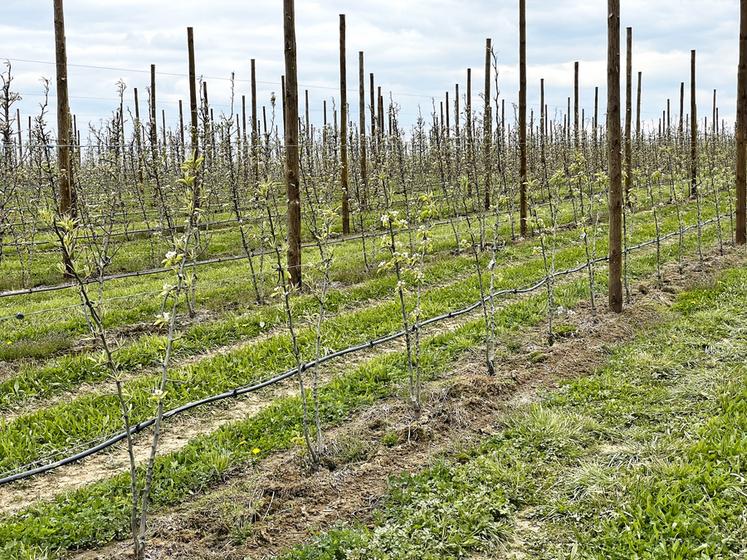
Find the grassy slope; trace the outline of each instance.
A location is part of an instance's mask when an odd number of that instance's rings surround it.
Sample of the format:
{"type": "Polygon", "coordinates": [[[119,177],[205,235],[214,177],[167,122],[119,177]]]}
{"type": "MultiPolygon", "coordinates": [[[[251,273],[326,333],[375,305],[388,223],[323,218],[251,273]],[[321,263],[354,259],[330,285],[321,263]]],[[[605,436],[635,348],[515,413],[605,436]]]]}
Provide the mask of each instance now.
{"type": "Polygon", "coordinates": [[[747,462],[747,310],[747,267],[727,271],[713,287],[692,290],[680,296],[667,323],[617,349],[608,364],[592,376],[578,380],[549,395],[542,403],[514,412],[499,435],[455,461],[439,464],[426,472],[394,482],[386,505],[378,512],[373,527],[345,526],[320,536],[314,543],[289,553],[286,560],[350,558],[474,558],[503,549],[513,558],[738,558],[747,553],[747,462]]]}

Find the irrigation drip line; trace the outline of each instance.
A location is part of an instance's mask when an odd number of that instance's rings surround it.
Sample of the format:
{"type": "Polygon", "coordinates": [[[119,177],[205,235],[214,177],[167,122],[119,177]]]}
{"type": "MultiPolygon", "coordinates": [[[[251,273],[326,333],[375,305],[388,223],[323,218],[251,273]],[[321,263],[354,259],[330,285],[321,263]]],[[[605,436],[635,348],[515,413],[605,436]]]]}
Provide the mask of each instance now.
{"type": "MultiPolygon", "coordinates": [[[[199,407],[254,392],[281,382],[298,374],[339,357],[376,347],[405,336],[408,331],[402,330],[327,354],[317,359],[302,364],[261,382],[236,388],[173,408],[161,416],[165,420],[199,407]]],[[[496,291],[468,306],[436,316],[418,323],[410,328],[408,332],[414,332],[423,327],[470,313],[496,297],[527,294],[537,290],[546,285],[549,280],[579,272],[595,264],[607,262],[610,257],[605,256],[587,260],[581,265],[549,274],[534,284],[520,288],[509,288],[496,291]]],[[[90,448],[52,463],[40,466],[0,478],[0,486],[12,483],[51,471],[94,455],[118,443],[128,437],[140,433],[157,422],[155,417],[133,425],[127,430],[118,433],[90,448]]],[[[714,222],[722,217],[730,216],[725,214],[677,230],[665,235],[625,248],[625,253],[644,248],[714,222]]]]}

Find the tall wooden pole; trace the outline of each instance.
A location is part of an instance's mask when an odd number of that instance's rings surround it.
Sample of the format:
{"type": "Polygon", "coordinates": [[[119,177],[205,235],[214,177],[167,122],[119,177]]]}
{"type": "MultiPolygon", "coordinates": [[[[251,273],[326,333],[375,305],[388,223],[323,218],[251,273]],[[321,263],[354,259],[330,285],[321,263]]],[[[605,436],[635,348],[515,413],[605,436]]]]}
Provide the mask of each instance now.
{"type": "Polygon", "coordinates": [[[632,141],[631,137],[632,117],[632,27],[626,27],[626,67],[625,112],[625,194],[626,204],[631,205],[629,197],[632,184],[632,141]]]}
{"type": "Polygon", "coordinates": [[[251,101],[251,147],[253,171],[255,188],[259,183],[259,140],[257,102],[256,73],[256,59],[250,59],[251,101]]]}
{"type": "Polygon", "coordinates": [[[641,139],[641,104],[642,82],[642,73],[640,70],[637,75],[637,85],[636,108],[636,139],[639,143],[641,139]]]}
{"type": "Polygon", "coordinates": [[[736,134],[736,223],[735,242],[740,245],[747,243],[747,109],[747,0],[740,0],[739,60],[738,65],[737,99],[736,134]]]}
{"type": "Polygon", "coordinates": [[[527,188],[527,156],[526,133],[526,99],[527,95],[526,88],[526,0],[519,0],[519,61],[520,70],[519,105],[519,138],[520,160],[520,233],[522,237],[526,237],[528,229],[527,188]]]}
{"type": "MultiPolygon", "coordinates": [[[[197,107],[196,74],[195,61],[194,38],[193,27],[187,27],[188,59],[188,66],[190,97],[191,125],[191,156],[195,161],[199,157],[198,134],[198,118],[197,107]]],[[[193,188],[193,204],[194,208],[200,208],[200,184],[199,179],[195,181],[193,188]]],[[[196,224],[197,215],[193,212],[190,218],[193,228],[196,224]]],[[[202,83],[205,87],[205,105],[207,108],[207,94],[206,83],[202,83]]]]}
{"type": "Polygon", "coordinates": [[[679,116],[679,129],[678,131],[679,141],[684,143],[684,89],[685,83],[681,81],[680,88],[680,93],[679,116]]]}
{"type": "Polygon", "coordinates": [[[697,195],[697,116],[696,93],[696,50],[691,50],[691,81],[690,85],[691,105],[691,132],[690,151],[691,177],[690,196],[693,197],[697,195]]]}
{"type": "MultiPolygon", "coordinates": [[[[18,107],[16,110],[17,136],[18,150],[18,159],[19,165],[22,165],[23,159],[22,131],[20,110],[18,107]]],[[[78,154],[80,157],[80,146],[78,146],[78,154]]]]}
{"type": "Polygon", "coordinates": [[[542,173],[545,179],[547,179],[546,174],[547,169],[546,166],[545,139],[545,121],[546,117],[545,110],[545,82],[544,78],[541,78],[540,83],[540,125],[539,129],[540,143],[540,160],[542,173]]]}
{"type": "Polygon", "coordinates": [[[717,91],[715,88],[713,91],[712,114],[712,133],[715,138],[717,130],[717,91]]]}
{"type": "Polygon", "coordinates": [[[304,107],[305,118],[304,121],[304,132],[306,139],[306,141],[310,143],[311,139],[310,123],[309,102],[309,93],[308,89],[304,89],[304,100],[305,98],[304,107]]]}
{"type": "Polygon", "coordinates": [[[372,147],[376,137],[376,126],[377,120],[376,118],[377,106],[375,98],[375,80],[374,73],[370,73],[369,77],[370,81],[369,87],[370,91],[371,131],[371,137],[372,147]]]}
{"type": "Polygon", "coordinates": [[[342,196],[341,210],[342,214],[342,230],[344,235],[350,233],[349,199],[348,186],[348,166],[347,133],[348,123],[347,100],[346,55],[346,29],[345,14],[339,14],[339,46],[340,50],[339,54],[340,68],[340,105],[341,103],[340,132],[341,168],[340,172],[342,196]]]}
{"type": "Polygon", "coordinates": [[[151,151],[154,162],[153,163],[154,167],[157,156],[157,146],[158,142],[157,133],[156,90],[156,69],[155,64],[150,64],[150,84],[149,107],[149,136],[151,147],[151,151]]]}
{"type": "Polygon", "coordinates": [[[362,189],[361,196],[361,203],[364,209],[367,205],[368,188],[367,167],[366,132],[365,83],[364,51],[359,51],[359,131],[360,169],[362,189]]]}
{"type": "Polygon", "coordinates": [[[577,60],[574,64],[574,150],[579,151],[579,63],[577,60]]]}
{"type": "Polygon", "coordinates": [[[599,88],[597,85],[595,88],[594,106],[593,127],[593,138],[595,154],[598,148],[598,135],[599,121],[598,117],[599,99],[599,88]]]}
{"type": "MultiPolygon", "coordinates": [[[[71,143],[69,98],[68,93],[67,60],[63,0],[54,0],[54,19],[56,62],[57,118],[57,159],[59,178],[59,214],[64,217],[74,217],[76,213],[72,164],[70,147],[71,143]]],[[[66,276],[73,276],[73,264],[67,257],[66,250],[63,264],[66,276]]]]}
{"type": "MultiPolygon", "coordinates": [[[[472,75],[471,68],[467,68],[465,105],[466,121],[466,155],[468,167],[468,177],[471,170],[472,159],[474,154],[474,150],[472,120],[472,75]]],[[[471,196],[472,182],[470,181],[467,188],[467,194],[471,196]]]]}
{"type": "Polygon", "coordinates": [[[198,142],[198,109],[197,88],[195,62],[193,28],[188,26],[188,48],[189,80],[190,108],[190,124],[191,157],[196,159],[198,154],[199,147],[198,142]]]}
{"type": "Polygon", "coordinates": [[[609,272],[608,293],[610,310],[621,313],[623,302],[622,267],[622,192],[621,140],[620,121],[620,0],[608,0],[608,50],[607,73],[607,120],[609,187],[609,272]]]}
{"type": "Polygon", "coordinates": [[[451,126],[450,121],[450,107],[449,92],[448,89],[445,93],[445,99],[444,103],[445,111],[445,116],[446,120],[445,125],[445,129],[447,141],[447,146],[450,138],[450,130],[451,126]]]}
{"type": "Polygon", "coordinates": [[[284,14],[284,29],[285,91],[284,139],[286,156],[285,161],[285,174],[288,204],[287,219],[287,228],[288,244],[287,263],[291,284],[296,287],[301,288],[301,208],[299,179],[300,171],[298,139],[298,96],[295,18],[294,0],[283,0],[284,14]]]}
{"type": "Polygon", "coordinates": [[[378,111],[378,132],[380,140],[383,141],[384,136],[386,132],[385,129],[385,121],[384,100],[381,86],[377,86],[378,111]]]}
{"type": "Polygon", "coordinates": [[[178,102],[179,118],[179,136],[181,148],[184,156],[186,156],[186,146],[184,130],[183,105],[183,102],[180,98],[178,102]]]}
{"type": "Polygon", "coordinates": [[[484,141],[483,139],[484,149],[485,181],[484,196],[484,210],[490,209],[491,201],[492,149],[492,128],[491,105],[491,68],[492,40],[487,37],[486,42],[484,85],[484,141]]]}
{"type": "Polygon", "coordinates": [[[287,112],[286,109],[286,86],[285,75],[281,75],[281,97],[282,101],[281,106],[282,117],[283,127],[283,133],[285,130],[285,121],[287,112]]]}
{"type": "Polygon", "coordinates": [[[164,153],[166,153],[166,146],[167,142],[166,127],[165,113],[165,109],[162,109],[162,143],[164,153]]]}
{"type": "Polygon", "coordinates": [[[138,88],[134,88],[135,121],[135,138],[137,158],[137,174],[138,180],[141,184],[143,181],[143,160],[142,145],[141,126],[139,102],[138,92],[138,88]]]}
{"type": "Polygon", "coordinates": [[[460,104],[459,83],[455,84],[454,108],[455,140],[455,171],[458,176],[461,170],[461,146],[460,123],[461,116],[460,111],[460,104]]]}

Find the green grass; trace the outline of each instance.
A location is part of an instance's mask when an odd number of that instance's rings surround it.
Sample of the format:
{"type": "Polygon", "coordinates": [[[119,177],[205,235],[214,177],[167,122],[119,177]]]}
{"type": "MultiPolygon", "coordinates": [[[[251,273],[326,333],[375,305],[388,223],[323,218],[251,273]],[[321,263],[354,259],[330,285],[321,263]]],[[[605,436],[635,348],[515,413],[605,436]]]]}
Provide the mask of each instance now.
{"type": "MultiPolygon", "coordinates": [[[[255,447],[262,449],[262,456],[293,444],[300,432],[300,403],[297,398],[283,398],[275,401],[260,413],[244,421],[233,423],[213,433],[196,438],[181,450],[159,458],[154,499],[158,507],[179,503],[229,474],[233,468],[254,460],[251,450],[255,447]]],[[[127,513],[127,478],[122,475],[61,496],[47,503],[40,503],[0,523],[0,543],[9,559],[30,558],[44,550],[52,557],[64,554],[64,550],[96,546],[126,535],[127,513]]],[[[400,384],[406,375],[406,364],[403,352],[375,357],[363,365],[333,380],[322,389],[324,423],[328,426],[344,421],[349,415],[383,397],[398,393],[400,384]]],[[[506,477],[515,485],[515,492],[498,489],[502,475],[497,470],[492,478],[486,476],[485,491],[498,506],[489,516],[474,514],[481,500],[465,501],[459,513],[445,506],[433,519],[453,519],[456,524],[463,514],[490,531],[491,539],[478,539],[481,547],[504,538],[511,526],[504,518],[509,512],[508,506],[525,490],[521,473],[513,470],[506,477]]],[[[584,422],[574,427],[570,421],[534,411],[537,425],[528,432],[526,427],[517,426],[517,434],[542,440],[526,454],[535,458],[565,454],[575,449],[577,438],[584,442],[604,431],[593,422],[584,422]],[[562,442],[554,441],[555,436],[565,438],[562,442]]],[[[426,379],[447,370],[458,356],[483,342],[484,325],[481,320],[476,320],[456,330],[427,340],[423,354],[426,379]]],[[[545,319],[546,303],[544,295],[541,294],[510,304],[498,313],[499,334],[503,337],[517,329],[538,324],[545,319]]],[[[589,296],[585,279],[578,280],[556,288],[558,303],[570,308],[589,296]]],[[[517,452],[525,440],[517,439],[516,446],[506,450],[504,459],[518,469],[521,457],[517,452]]],[[[635,274],[651,273],[654,265],[648,255],[635,262],[635,274]]],[[[392,518],[403,518],[409,507],[403,502],[409,494],[404,490],[400,495],[404,505],[400,513],[392,514],[392,518]]],[[[451,554],[461,537],[446,548],[426,558],[439,558],[438,554],[451,554]]],[[[466,490],[476,478],[467,476],[460,479],[460,487],[466,490]]],[[[360,536],[357,530],[346,529],[343,533],[360,536]]],[[[671,248],[664,255],[670,259],[676,254],[671,248]]],[[[600,270],[600,290],[604,287],[603,275],[600,270]]],[[[335,558],[324,553],[318,558],[335,558]]],[[[692,252],[692,239],[687,249],[692,252]]],[[[444,488],[445,495],[454,495],[444,488]]]]}
{"type": "MultiPolygon", "coordinates": [[[[63,291],[0,299],[0,316],[8,318],[0,321],[0,360],[38,358],[73,347],[78,339],[88,334],[88,328],[80,312],[79,298],[75,290],[63,291]],[[19,312],[25,316],[23,320],[13,319],[19,312]],[[49,352],[41,351],[46,346],[49,352]]],[[[211,320],[220,321],[237,310],[253,306],[253,295],[247,262],[239,261],[199,267],[197,290],[198,307],[214,314],[211,320]]],[[[166,276],[160,274],[141,278],[130,278],[107,282],[103,292],[106,303],[105,325],[109,330],[141,322],[150,323],[159,309],[158,296],[166,276]]],[[[336,258],[332,268],[332,281],[348,285],[363,281],[370,276],[364,266],[360,240],[352,239],[335,247],[336,258]]],[[[450,224],[440,224],[432,229],[434,253],[443,254],[455,247],[450,224]]],[[[307,248],[303,250],[304,275],[312,281],[319,276],[319,271],[314,269],[319,259],[315,248],[307,248]]],[[[570,223],[574,215],[569,200],[560,205],[558,220],[562,223],[570,223]]],[[[379,244],[376,236],[368,239],[369,261],[375,265],[378,261],[377,253],[379,244]]],[[[264,279],[268,291],[272,289],[275,274],[266,269],[264,279]]],[[[140,255],[148,251],[146,247],[127,247],[125,252],[140,255]]],[[[507,238],[509,234],[508,217],[502,216],[502,237],[507,238]]],[[[467,225],[461,218],[457,223],[459,234],[464,237],[467,225]]],[[[240,246],[237,238],[226,243],[234,254],[240,246]]],[[[547,207],[539,210],[539,215],[546,218],[547,207]]],[[[55,262],[50,262],[46,268],[55,269],[55,262]]],[[[159,260],[165,251],[158,253],[159,260]]]]}
{"type": "MultiPolygon", "coordinates": [[[[95,353],[86,352],[55,358],[43,364],[20,365],[17,373],[0,385],[0,410],[14,408],[38,397],[48,397],[71,389],[83,382],[94,383],[104,378],[107,374],[91,360],[95,353]]],[[[187,329],[175,345],[175,355],[184,357],[219,346],[250,338],[284,321],[281,306],[275,306],[255,308],[244,314],[226,313],[187,329]]],[[[329,312],[333,313],[366,301],[393,296],[394,274],[390,273],[384,276],[377,275],[349,288],[336,289],[329,294],[329,312]]],[[[470,255],[454,256],[448,253],[448,241],[437,245],[439,253],[429,256],[425,271],[425,284],[429,285],[468,275],[474,264],[470,255]]],[[[123,371],[131,371],[154,365],[160,355],[164,340],[164,336],[145,334],[117,350],[116,355],[123,371]]],[[[42,339],[25,339],[21,342],[0,345],[0,354],[16,355],[32,351],[40,355],[53,342],[42,339]]],[[[534,246],[527,242],[505,247],[498,256],[497,263],[501,265],[533,257],[538,260],[534,246]]],[[[303,296],[294,299],[293,308],[298,320],[317,306],[314,296],[303,296]]],[[[577,238],[576,231],[560,232],[557,241],[559,245],[572,245],[577,238]]],[[[64,330],[55,334],[55,348],[66,345],[64,330]]],[[[238,299],[251,297],[250,291],[243,289],[238,299]]],[[[222,293],[223,297],[232,301],[233,294],[222,293]]],[[[116,310],[107,313],[108,320],[113,320],[111,313],[118,315],[116,310]]],[[[483,256],[483,262],[487,263],[487,256],[483,256]]]]}
{"type": "MultiPolygon", "coordinates": [[[[114,395],[93,393],[23,415],[8,423],[0,423],[0,470],[6,471],[29,463],[45,455],[110,434],[121,429],[119,406],[114,395]]],[[[288,335],[279,333],[246,347],[205,359],[187,367],[174,370],[170,375],[171,382],[164,405],[169,409],[193,400],[266,378],[293,366],[294,360],[288,335]]],[[[386,301],[369,308],[343,313],[326,321],[324,327],[325,344],[333,349],[359,343],[399,330],[398,305],[395,301],[386,301]]],[[[470,303],[480,297],[476,278],[471,274],[464,279],[444,287],[427,290],[423,293],[422,309],[424,318],[435,316],[470,303]]],[[[137,377],[124,385],[132,408],[131,417],[133,424],[154,415],[155,403],[149,396],[156,381],[155,373],[137,377]]],[[[545,276],[541,261],[538,257],[512,267],[503,267],[496,289],[518,287],[535,282],[545,276]]],[[[29,376],[29,385],[42,389],[55,383],[72,385],[80,381],[81,373],[91,379],[103,379],[106,373],[85,361],[87,369],[59,368],[52,371],[51,380],[29,376]]],[[[560,269],[583,262],[583,248],[577,244],[558,250],[555,265],[560,269]]],[[[314,356],[314,334],[311,328],[299,329],[300,346],[306,360],[314,356]]],[[[159,355],[161,346],[156,338],[154,343],[138,349],[151,361],[159,355]]],[[[27,388],[11,379],[4,384],[15,393],[20,393],[27,388]]],[[[642,227],[633,233],[639,239],[648,239],[650,232],[642,227]]],[[[262,321],[256,319],[247,323],[246,330],[257,330],[262,321]]],[[[654,266],[651,257],[638,255],[646,267],[654,266]]],[[[530,254],[532,247],[528,245],[519,250],[530,254]]],[[[600,251],[604,251],[605,241],[600,239],[600,251]]],[[[563,236],[572,236],[574,232],[566,232],[563,236]]]]}
{"type": "MultiPolygon", "coordinates": [[[[9,423],[0,426],[0,469],[4,470],[25,464],[45,454],[119,430],[121,425],[117,400],[113,394],[91,394],[21,416],[9,423]]],[[[174,370],[170,375],[169,389],[165,403],[166,409],[206,396],[269,377],[294,365],[290,337],[283,331],[244,348],[207,358],[187,367],[174,370]]],[[[401,328],[398,312],[398,303],[389,299],[378,305],[348,312],[327,320],[324,326],[325,345],[334,348],[342,348],[396,331],[401,328]]],[[[476,279],[469,274],[465,279],[451,285],[426,291],[423,295],[423,317],[431,317],[472,302],[480,296],[476,279]]],[[[155,404],[150,396],[157,374],[139,376],[124,385],[131,404],[133,423],[153,416],[155,404]]],[[[523,285],[542,277],[544,273],[538,258],[511,269],[511,275],[501,283],[506,286],[523,285]]],[[[315,338],[313,330],[308,327],[298,331],[300,349],[307,360],[314,356],[315,338]]],[[[572,248],[570,258],[575,257],[579,250],[572,248]]],[[[154,356],[162,351],[155,345],[154,356]]]]}
{"type": "Polygon", "coordinates": [[[420,473],[395,480],[383,506],[369,525],[343,524],[284,556],[284,560],[459,558],[492,557],[496,552],[520,550],[526,558],[671,559],[742,558],[747,551],[747,482],[747,311],[747,267],[724,273],[715,287],[697,288],[681,296],[663,325],[616,349],[608,363],[595,374],[570,383],[546,396],[542,403],[517,410],[506,419],[500,433],[478,447],[420,473]]]}
{"type": "MultiPolygon", "coordinates": [[[[168,236],[141,234],[113,237],[113,242],[118,251],[106,272],[110,274],[160,267],[163,254],[170,249],[168,236]]],[[[37,232],[34,240],[39,243],[30,268],[31,286],[53,285],[64,281],[57,268],[60,257],[59,251],[51,250],[60,247],[53,232],[37,232]]],[[[243,251],[240,232],[233,213],[225,211],[207,216],[208,221],[226,221],[230,222],[209,228],[209,242],[203,255],[203,259],[239,254],[243,251]]],[[[22,268],[16,249],[11,245],[4,248],[5,256],[0,263],[0,291],[22,288],[22,268]]],[[[244,213],[245,225],[250,248],[257,248],[257,241],[253,238],[259,234],[257,219],[257,210],[244,213]]],[[[367,232],[375,231],[380,225],[380,213],[376,209],[364,212],[364,226],[367,232]]],[[[128,230],[147,229],[138,208],[128,216],[128,230]]],[[[304,222],[302,228],[302,238],[305,243],[314,240],[304,222]]],[[[404,201],[397,196],[392,205],[400,210],[404,209],[404,201]]],[[[446,217],[448,209],[442,203],[437,217],[446,217]]],[[[357,215],[353,221],[354,230],[360,226],[357,215]]],[[[150,221],[150,228],[157,227],[157,218],[150,221]]],[[[121,225],[114,228],[115,233],[125,232],[121,225]]],[[[341,229],[341,222],[332,230],[339,233],[341,229]]],[[[277,222],[283,226],[282,219],[277,222]]],[[[175,223],[179,223],[175,216],[175,223]]]]}
{"type": "MultiPolygon", "coordinates": [[[[181,450],[158,458],[153,499],[157,507],[178,503],[228,475],[231,469],[254,459],[253,448],[261,448],[262,455],[294,445],[301,431],[301,402],[296,396],[276,400],[262,411],[246,420],[230,424],[211,434],[196,438],[181,450]]],[[[129,502],[127,476],[121,475],[32,507],[0,523],[0,549],[8,559],[28,558],[43,551],[53,557],[64,554],[65,550],[95,546],[126,535],[129,502]]],[[[407,373],[406,356],[402,351],[376,357],[321,387],[322,417],[326,426],[342,422],[352,413],[384,397],[398,393],[407,373]]],[[[484,322],[476,319],[452,332],[425,339],[421,357],[424,377],[428,378],[448,370],[458,357],[481,342],[484,336],[484,322]]],[[[544,316],[544,297],[539,295],[511,304],[497,315],[499,330],[510,330],[540,322],[544,316]]],[[[558,288],[557,293],[560,302],[569,307],[575,305],[585,295],[585,284],[579,281],[574,285],[558,288]]]]}
{"type": "MultiPolygon", "coordinates": [[[[80,311],[79,298],[76,290],[31,295],[14,298],[0,299],[0,316],[9,317],[0,323],[0,359],[8,360],[26,357],[39,357],[39,352],[23,353],[31,341],[44,342],[46,338],[67,339],[67,345],[59,345],[56,350],[69,348],[83,335],[88,334],[88,327],[80,311]],[[25,315],[22,320],[15,319],[17,312],[25,315]]],[[[199,309],[213,312],[213,321],[219,321],[240,309],[255,306],[254,295],[249,268],[246,260],[199,267],[196,297],[199,309]]],[[[140,322],[150,323],[160,308],[159,294],[167,275],[157,274],[140,278],[128,278],[107,282],[104,288],[105,313],[104,323],[109,330],[140,322]]],[[[331,281],[348,286],[367,280],[372,274],[365,269],[361,241],[353,239],[335,246],[331,274],[331,281]]],[[[428,261],[443,259],[456,247],[450,225],[442,224],[433,227],[433,255],[429,256],[428,261]]],[[[304,275],[306,281],[314,282],[320,277],[318,250],[312,247],[303,249],[304,275]]],[[[270,293],[274,287],[275,274],[272,268],[273,255],[266,255],[265,270],[261,277],[265,293],[270,293]]],[[[375,236],[367,241],[369,263],[375,267],[378,261],[379,243],[375,236]]],[[[467,228],[463,220],[458,223],[458,230],[463,234],[467,228]]],[[[508,235],[508,226],[504,224],[503,234],[508,235]]],[[[259,271],[259,259],[255,259],[255,268],[259,271]]]]}

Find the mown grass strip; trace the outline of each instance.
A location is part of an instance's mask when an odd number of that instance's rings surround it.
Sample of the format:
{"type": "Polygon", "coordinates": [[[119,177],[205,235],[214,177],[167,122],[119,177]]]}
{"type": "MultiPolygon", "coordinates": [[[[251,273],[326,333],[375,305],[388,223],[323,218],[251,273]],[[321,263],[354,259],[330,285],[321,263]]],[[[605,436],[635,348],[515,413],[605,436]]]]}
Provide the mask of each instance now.
{"type": "Polygon", "coordinates": [[[594,375],[570,383],[540,403],[519,410],[507,417],[503,431],[479,447],[416,475],[403,477],[394,482],[384,507],[377,512],[370,526],[347,524],[318,536],[314,541],[287,553],[283,560],[362,559],[457,559],[519,548],[521,557],[564,558],[658,559],[737,558],[745,553],[744,512],[747,505],[744,458],[747,453],[747,336],[747,312],[747,267],[725,273],[715,289],[698,289],[683,295],[666,323],[616,350],[609,362],[594,375]],[[634,442],[641,445],[624,452],[605,451],[634,442]],[[528,528],[514,540],[520,515],[528,528]]]}

